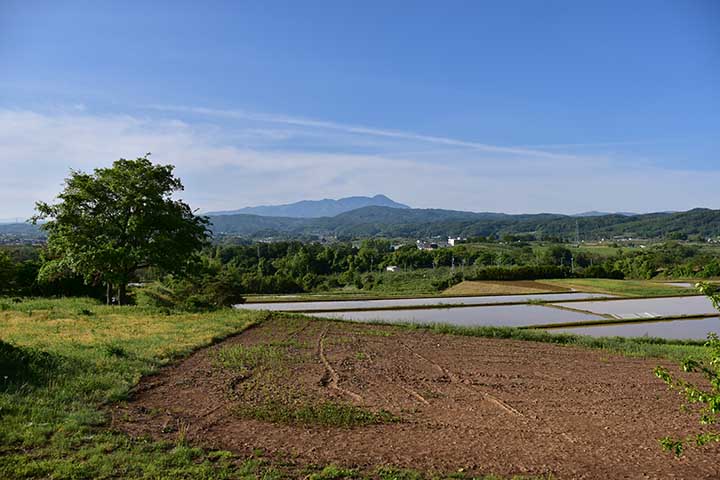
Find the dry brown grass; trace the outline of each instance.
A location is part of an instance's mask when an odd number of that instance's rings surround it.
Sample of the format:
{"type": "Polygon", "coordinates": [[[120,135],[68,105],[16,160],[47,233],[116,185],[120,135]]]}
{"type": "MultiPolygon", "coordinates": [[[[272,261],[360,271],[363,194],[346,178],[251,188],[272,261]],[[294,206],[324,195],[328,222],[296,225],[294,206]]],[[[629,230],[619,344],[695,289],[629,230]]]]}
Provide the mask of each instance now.
{"type": "Polygon", "coordinates": [[[561,286],[549,284],[545,284],[534,281],[464,281],[444,291],[443,295],[498,295],[521,294],[529,294],[570,291],[568,289],[561,286]]]}

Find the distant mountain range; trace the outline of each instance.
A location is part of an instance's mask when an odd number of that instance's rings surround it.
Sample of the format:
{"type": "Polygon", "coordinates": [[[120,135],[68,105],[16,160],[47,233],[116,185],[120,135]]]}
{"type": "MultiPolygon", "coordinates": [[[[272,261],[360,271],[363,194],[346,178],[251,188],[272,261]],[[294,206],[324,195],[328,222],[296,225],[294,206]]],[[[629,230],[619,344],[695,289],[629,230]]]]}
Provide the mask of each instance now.
{"type": "MultiPolygon", "coordinates": [[[[208,213],[215,236],[236,236],[251,239],[275,238],[280,239],[304,239],[320,236],[335,236],[346,239],[378,236],[400,238],[427,238],[437,236],[501,236],[507,234],[534,234],[539,238],[557,237],[574,239],[577,231],[582,240],[611,239],[615,237],[652,238],[720,237],[720,210],[698,208],[685,212],[663,212],[644,214],[589,212],[576,215],[566,215],[549,213],[516,215],[487,212],[473,212],[437,209],[415,209],[395,202],[382,194],[371,197],[351,197],[333,200],[304,201],[286,205],[253,207],[232,211],[208,213]]],[[[36,226],[28,224],[0,224],[0,244],[4,238],[35,238],[43,236],[36,226]]]]}
{"type": "Polygon", "coordinates": [[[211,216],[214,233],[256,238],[267,237],[295,238],[316,235],[333,235],[341,237],[368,237],[375,236],[415,238],[437,236],[482,236],[532,233],[542,237],[554,237],[575,238],[576,227],[582,239],[590,240],[617,236],[639,238],[669,238],[696,235],[703,237],[720,237],[720,210],[696,209],[685,212],[670,213],[666,212],[634,215],[614,214],[581,217],[556,214],[529,214],[513,215],[487,212],[481,213],[434,209],[418,209],[369,206],[343,213],[333,217],[305,218],[273,217],[246,214],[211,216]]]}
{"type": "Polygon", "coordinates": [[[396,202],[384,195],[376,195],[372,197],[356,196],[337,199],[305,200],[290,204],[247,207],[236,210],[213,212],[209,212],[205,215],[214,216],[244,214],[272,217],[305,218],[333,217],[346,212],[369,206],[378,206],[405,209],[411,208],[409,206],[396,202]]]}
{"type": "Polygon", "coordinates": [[[587,211],[589,212],[584,212],[572,215],[572,216],[577,217],[592,217],[599,216],[616,215],[631,216],[635,216],[639,214],[631,212],[615,212],[613,213],[609,212],[591,211],[587,211]]]}

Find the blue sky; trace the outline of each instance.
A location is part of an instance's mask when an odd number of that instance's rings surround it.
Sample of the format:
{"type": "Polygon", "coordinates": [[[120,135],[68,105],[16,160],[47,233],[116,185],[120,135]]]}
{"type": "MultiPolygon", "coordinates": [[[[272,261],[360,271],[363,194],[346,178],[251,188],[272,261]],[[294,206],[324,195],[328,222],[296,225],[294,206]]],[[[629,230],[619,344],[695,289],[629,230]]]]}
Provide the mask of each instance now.
{"type": "Polygon", "coordinates": [[[567,1],[427,2],[275,1],[240,2],[49,2],[0,0],[0,218],[30,215],[34,201],[52,199],[70,168],[87,170],[152,151],[155,162],[175,164],[186,186],[183,198],[202,211],[304,199],[382,193],[409,205],[482,211],[571,213],[588,210],[656,211],[720,206],[720,3],[714,0],[586,2],[567,1]]]}

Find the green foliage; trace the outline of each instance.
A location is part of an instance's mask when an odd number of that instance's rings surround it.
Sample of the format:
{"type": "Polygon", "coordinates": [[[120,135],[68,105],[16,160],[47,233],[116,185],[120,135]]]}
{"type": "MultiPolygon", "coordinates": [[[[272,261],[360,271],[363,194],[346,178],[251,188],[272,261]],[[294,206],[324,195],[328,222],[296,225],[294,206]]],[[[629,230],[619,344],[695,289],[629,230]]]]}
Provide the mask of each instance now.
{"type": "Polygon", "coordinates": [[[124,289],[137,269],[155,266],[170,272],[179,272],[184,270],[191,255],[205,243],[207,235],[207,219],[194,215],[188,205],[181,201],[172,199],[172,194],[183,189],[182,183],[172,173],[174,166],[153,165],[146,156],[135,160],[120,159],[110,168],[95,169],[94,174],[72,171],[56,204],[37,203],[37,214],[33,221],[48,220],[40,226],[48,234],[47,247],[50,258],[41,268],[39,278],[51,279],[71,273],[81,274],[87,283],[106,283],[119,286],[120,302],[124,303],[124,289]]]}
{"type": "MultiPolygon", "coordinates": [[[[684,372],[695,372],[701,374],[710,387],[702,387],[694,383],[672,375],[667,369],[659,366],[655,370],[655,375],[662,380],[671,388],[679,390],[690,405],[699,405],[699,424],[710,428],[720,423],[720,339],[716,333],[709,333],[706,345],[711,351],[709,359],[700,359],[692,358],[684,360],[681,365],[684,372]]],[[[682,455],[686,447],[690,445],[702,446],[712,442],[720,442],[720,430],[705,430],[699,433],[682,438],[663,437],[660,441],[662,447],[678,456],[682,455]]],[[[699,290],[710,297],[715,307],[720,310],[720,291],[718,287],[705,284],[700,284],[699,290]]]]}
{"type": "Polygon", "coordinates": [[[562,278],[570,276],[570,270],[565,267],[545,265],[539,266],[503,267],[485,267],[474,271],[465,275],[465,279],[474,281],[491,280],[501,280],[505,281],[516,280],[530,280],[539,279],[562,278]]]}
{"type": "Polygon", "coordinates": [[[571,263],[573,255],[571,251],[567,248],[563,246],[559,245],[553,245],[547,249],[545,253],[545,257],[543,263],[550,265],[561,266],[569,266],[571,263]]]}
{"type": "Polygon", "coordinates": [[[439,291],[445,290],[457,284],[461,283],[464,279],[464,274],[460,272],[456,272],[451,274],[447,277],[442,279],[437,279],[432,281],[432,285],[439,291]]]}
{"type": "Polygon", "coordinates": [[[196,279],[191,277],[187,278],[176,279],[168,278],[165,283],[156,282],[136,289],[136,303],[141,306],[191,312],[197,312],[210,311],[243,303],[245,300],[234,283],[226,283],[222,277],[196,279]]]}

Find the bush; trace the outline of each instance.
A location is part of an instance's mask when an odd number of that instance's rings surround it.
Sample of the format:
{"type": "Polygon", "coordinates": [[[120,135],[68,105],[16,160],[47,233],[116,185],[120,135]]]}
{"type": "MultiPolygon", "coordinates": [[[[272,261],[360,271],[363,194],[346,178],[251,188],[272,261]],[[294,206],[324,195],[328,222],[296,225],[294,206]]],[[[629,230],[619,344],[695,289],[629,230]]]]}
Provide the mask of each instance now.
{"type": "Polygon", "coordinates": [[[582,270],[578,276],[584,278],[599,278],[616,279],[621,280],[625,278],[624,273],[618,270],[613,269],[609,269],[602,265],[592,265],[582,270]]]}
{"type": "MultiPolygon", "coordinates": [[[[665,368],[658,366],[655,370],[655,375],[662,380],[671,388],[680,390],[689,404],[700,404],[700,425],[717,425],[720,421],[720,339],[716,333],[709,333],[706,345],[710,350],[709,359],[688,359],[680,365],[685,372],[698,372],[709,382],[709,388],[702,388],[692,383],[674,376],[665,368]]],[[[679,439],[677,438],[665,437],[660,440],[662,447],[678,456],[682,455],[686,446],[691,445],[702,446],[711,442],[720,442],[720,431],[706,431],[679,439]]],[[[701,283],[698,287],[700,291],[710,297],[715,307],[720,310],[720,287],[701,283]]]]}
{"type": "Polygon", "coordinates": [[[471,273],[464,276],[466,280],[480,281],[493,280],[500,281],[523,280],[545,279],[552,278],[565,278],[571,275],[570,269],[566,267],[547,265],[539,266],[496,267],[486,267],[478,269],[471,273]]]}
{"type": "Polygon", "coordinates": [[[157,283],[146,286],[136,291],[136,301],[139,306],[166,308],[192,312],[210,311],[219,308],[231,306],[237,304],[244,303],[245,299],[240,293],[240,287],[228,278],[216,277],[216,278],[193,281],[188,279],[178,280],[168,279],[168,285],[157,283]]]}
{"type": "Polygon", "coordinates": [[[136,302],[138,306],[150,307],[173,308],[177,306],[177,301],[172,290],[158,283],[144,286],[136,291],[136,302]]]}
{"type": "Polygon", "coordinates": [[[460,272],[456,272],[445,278],[441,279],[436,279],[431,282],[431,285],[439,291],[441,291],[451,287],[463,281],[465,276],[460,272]]]}

